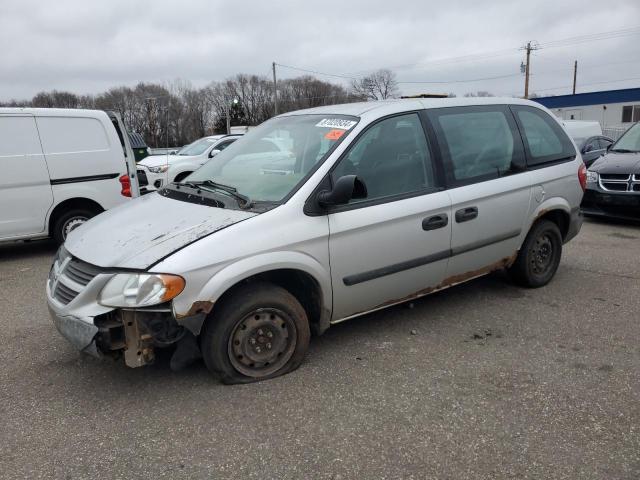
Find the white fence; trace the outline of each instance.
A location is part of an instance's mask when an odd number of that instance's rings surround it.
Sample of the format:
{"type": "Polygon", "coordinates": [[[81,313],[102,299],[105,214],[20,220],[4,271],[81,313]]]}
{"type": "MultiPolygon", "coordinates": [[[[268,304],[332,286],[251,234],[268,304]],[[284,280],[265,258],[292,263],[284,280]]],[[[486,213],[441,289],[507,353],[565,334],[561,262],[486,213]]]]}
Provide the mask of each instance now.
{"type": "Polygon", "coordinates": [[[606,127],[602,129],[603,131],[603,135],[609,137],[615,141],[616,140],[621,137],[624,132],[628,129],[628,127],[622,126],[616,126],[614,127],[606,127]]]}

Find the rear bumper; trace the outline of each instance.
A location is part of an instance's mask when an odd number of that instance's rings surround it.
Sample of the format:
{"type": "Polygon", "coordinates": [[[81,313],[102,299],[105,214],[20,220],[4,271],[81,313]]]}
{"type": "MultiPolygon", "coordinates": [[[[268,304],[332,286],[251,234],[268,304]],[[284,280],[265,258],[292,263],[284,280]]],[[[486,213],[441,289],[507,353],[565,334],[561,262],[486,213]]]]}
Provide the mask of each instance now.
{"type": "Polygon", "coordinates": [[[579,207],[571,210],[570,216],[570,221],[566,236],[564,240],[565,243],[577,236],[581,229],[583,222],[583,216],[581,212],[579,207]]]}

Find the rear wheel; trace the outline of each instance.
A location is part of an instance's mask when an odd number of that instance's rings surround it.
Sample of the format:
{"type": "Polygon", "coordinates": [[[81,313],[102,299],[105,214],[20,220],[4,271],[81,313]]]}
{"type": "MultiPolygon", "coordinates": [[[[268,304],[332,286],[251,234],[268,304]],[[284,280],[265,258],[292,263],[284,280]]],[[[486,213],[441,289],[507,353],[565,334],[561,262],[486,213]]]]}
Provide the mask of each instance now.
{"type": "Polygon", "coordinates": [[[63,244],[69,233],[97,214],[94,210],[79,208],[79,209],[75,209],[62,213],[55,221],[52,228],[52,235],[57,244],[63,244]]]}
{"type": "Polygon", "coordinates": [[[309,346],[310,332],[307,314],[295,297],[286,290],[278,286],[266,283],[252,283],[242,287],[220,305],[216,312],[207,322],[201,340],[202,355],[209,370],[221,377],[224,383],[246,383],[276,377],[295,370],[302,362],[309,346]]]}
{"type": "Polygon", "coordinates": [[[553,222],[546,220],[539,220],[530,230],[519,252],[515,262],[509,270],[511,277],[518,283],[524,286],[535,288],[548,284],[555,274],[560,262],[562,251],[562,237],[558,226],[553,222]]]}

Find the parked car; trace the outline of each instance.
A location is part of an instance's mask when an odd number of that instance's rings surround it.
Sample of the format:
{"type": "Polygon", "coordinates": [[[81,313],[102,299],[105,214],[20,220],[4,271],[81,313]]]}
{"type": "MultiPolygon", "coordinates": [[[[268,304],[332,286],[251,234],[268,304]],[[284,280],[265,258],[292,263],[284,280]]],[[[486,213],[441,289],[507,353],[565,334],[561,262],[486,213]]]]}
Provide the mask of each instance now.
{"type": "Polygon", "coordinates": [[[615,217],[625,219],[640,220],[640,123],[636,123],[625,132],[609,149],[607,153],[599,158],[592,164],[587,173],[587,187],[582,204],[582,210],[586,215],[615,217]]]}
{"type": "Polygon", "coordinates": [[[125,365],[136,367],[152,362],[157,348],[177,345],[171,364],[176,367],[200,353],[207,367],[225,382],[249,382],[278,376],[298,368],[305,356],[312,331],[320,335],[330,325],[402,302],[505,268],[520,285],[539,288],[551,281],[560,262],[563,244],[572,239],[581,228],[580,206],[587,172],[575,145],[552,114],[539,104],[520,99],[452,98],[335,105],[288,113],[265,122],[178,184],[168,185],[155,195],[147,195],[72,232],[56,256],[45,291],[52,317],[60,332],[82,352],[124,358],[125,365]],[[275,152],[264,139],[274,139],[288,150],[275,152]]]}
{"type": "Polygon", "coordinates": [[[587,168],[591,166],[595,160],[604,155],[614,142],[611,138],[604,136],[595,136],[587,139],[580,143],[576,142],[580,150],[584,163],[587,168]]]}
{"type": "Polygon", "coordinates": [[[584,162],[587,168],[599,157],[605,153],[607,149],[614,141],[608,137],[603,135],[602,129],[600,123],[596,121],[568,120],[563,120],[562,123],[567,132],[577,145],[581,153],[584,162]]]}
{"type": "Polygon", "coordinates": [[[93,110],[13,108],[0,108],[0,164],[3,173],[0,182],[0,242],[51,237],[61,244],[69,232],[99,213],[125,202],[138,194],[134,156],[124,126],[117,115],[93,110]]]}
{"type": "Polygon", "coordinates": [[[138,175],[143,193],[154,191],[171,182],[180,181],[234,142],[242,135],[216,135],[202,138],[182,148],[174,155],[153,155],[138,163],[138,175]]]}

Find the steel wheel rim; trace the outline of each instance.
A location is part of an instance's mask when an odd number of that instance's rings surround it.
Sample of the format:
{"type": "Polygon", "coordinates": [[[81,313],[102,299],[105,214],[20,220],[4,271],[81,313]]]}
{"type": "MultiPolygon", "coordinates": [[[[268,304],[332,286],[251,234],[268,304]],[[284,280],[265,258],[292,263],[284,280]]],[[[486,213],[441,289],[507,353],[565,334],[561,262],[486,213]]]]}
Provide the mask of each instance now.
{"type": "Polygon", "coordinates": [[[69,233],[81,225],[85,223],[88,219],[87,217],[82,217],[78,216],[80,217],[75,217],[71,218],[65,222],[62,229],[63,239],[67,240],[66,239],[69,233]]]}
{"type": "Polygon", "coordinates": [[[230,363],[239,373],[251,377],[263,377],[274,373],[281,369],[291,358],[295,350],[297,338],[297,330],[294,322],[289,315],[279,309],[265,308],[255,310],[248,314],[236,325],[229,338],[228,347],[228,352],[230,363]]]}
{"type": "Polygon", "coordinates": [[[530,251],[530,258],[531,268],[534,274],[542,276],[546,274],[551,268],[553,264],[554,252],[554,246],[551,237],[548,233],[544,233],[537,237],[530,251]]]}

